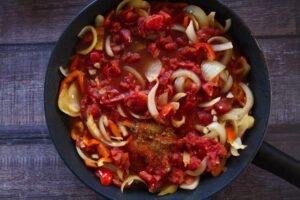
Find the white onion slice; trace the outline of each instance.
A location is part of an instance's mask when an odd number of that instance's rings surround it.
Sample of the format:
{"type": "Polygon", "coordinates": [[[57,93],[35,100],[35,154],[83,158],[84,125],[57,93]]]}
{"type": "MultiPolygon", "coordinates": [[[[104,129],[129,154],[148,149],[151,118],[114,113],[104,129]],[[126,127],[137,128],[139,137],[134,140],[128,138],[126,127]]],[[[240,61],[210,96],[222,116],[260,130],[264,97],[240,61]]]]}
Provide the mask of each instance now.
{"type": "Polygon", "coordinates": [[[204,173],[207,167],[207,157],[205,157],[201,162],[201,166],[197,169],[193,171],[192,170],[188,170],[187,169],[186,174],[193,176],[198,176],[204,173]]]}
{"type": "Polygon", "coordinates": [[[107,120],[106,116],[104,115],[102,115],[99,120],[99,124],[100,132],[105,140],[111,142],[111,140],[106,130],[104,122],[105,121],[107,120]],[[106,120],[104,119],[106,118],[106,120]]]}
{"type": "Polygon", "coordinates": [[[94,123],[94,119],[92,115],[89,115],[86,122],[86,125],[89,131],[93,137],[98,139],[102,141],[103,141],[103,137],[102,139],[101,134],[95,122],[94,123]]]}
{"type": "Polygon", "coordinates": [[[199,41],[196,34],[193,23],[191,20],[187,28],[186,27],[186,31],[185,31],[188,38],[192,43],[197,43],[199,41]]]}
{"type": "Polygon", "coordinates": [[[185,184],[185,183],[180,185],[179,187],[182,189],[189,190],[193,190],[198,186],[200,181],[200,177],[198,177],[200,176],[196,177],[192,184],[185,184]]]}
{"type": "Polygon", "coordinates": [[[188,16],[193,22],[193,23],[195,30],[199,30],[200,26],[197,20],[194,15],[190,14],[188,14],[188,16]]]}
{"type": "Polygon", "coordinates": [[[97,161],[90,158],[85,155],[80,148],[76,146],[76,150],[77,150],[79,156],[85,161],[92,163],[97,164],[97,161]]]}
{"type": "Polygon", "coordinates": [[[234,156],[239,156],[240,155],[238,151],[238,150],[231,146],[230,149],[231,154],[234,156]]]}
{"type": "Polygon", "coordinates": [[[236,133],[238,133],[238,137],[242,137],[246,130],[252,127],[253,127],[255,120],[252,116],[250,116],[247,114],[238,121],[237,122],[237,126],[236,124],[237,129],[236,133]]]}
{"type": "Polygon", "coordinates": [[[177,102],[181,99],[185,97],[187,94],[182,92],[178,92],[180,93],[177,93],[173,96],[172,101],[177,102]]]}
{"type": "Polygon", "coordinates": [[[137,119],[149,119],[152,117],[150,116],[145,116],[139,115],[131,111],[129,111],[130,115],[137,119]]]}
{"type": "Polygon", "coordinates": [[[108,56],[113,57],[114,55],[114,54],[111,48],[111,43],[110,39],[111,41],[111,37],[109,34],[106,38],[105,45],[105,49],[108,56]]]}
{"type": "Polygon", "coordinates": [[[147,1],[137,0],[125,0],[121,1],[118,5],[116,9],[116,13],[119,14],[122,9],[128,4],[128,6],[136,8],[145,8],[145,9],[150,7],[150,5],[147,1]]]}
{"type": "Polygon", "coordinates": [[[172,102],[170,103],[176,111],[177,110],[178,110],[180,106],[181,105],[177,102],[172,102]]]}
{"type": "Polygon", "coordinates": [[[184,77],[179,77],[175,80],[174,84],[175,90],[180,93],[184,92],[184,85],[186,78],[184,77]]]}
{"type": "Polygon", "coordinates": [[[171,185],[168,185],[162,188],[162,189],[158,194],[158,196],[164,196],[162,195],[172,194],[176,192],[178,188],[178,185],[173,184],[169,184],[171,185]]]}
{"type": "Polygon", "coordinates": [[[167,104],[168,102],[168,92],[166,92],[162,93],[162,94],[158,96],[158,104],[159,106],[163,106],[167,104]]]}
{"type": "Polygon", "coordinates": [[[128,132],[126,127],[121,123],[119,121],[118,126],[121,131],[123,137],[127,137],[128,136],[128,132]]]}
{"type": "Polygon", "coordinates": [[[241,138],[239,137],[237,137],[233,142],[231,145],[236,149],[244,149],[248,146],[247,145],[243,145],[241,141],[241,138]]]}
{"type": "Polygon", "coordinates": [[[171,28],[171,30],[177,31],[185,33],[186,29],[181,25],[177,24],[174,24],[171,28]]]}
{"type": "Polygon", "coordinates": [[[232,22],[232,20],[231,19],[227,19],[225,22],[225,26],[223,30],[224,34],[225,33],[230,29],[232,22]]]}
{"type": "Polygon", "coordinates": [[[103,15],[100,15],[100,14],[96,16],[95,21],[95,26],[98,27],[102,27],[104,23],[104,19],[105,20],[103,15]]]}
{"type": "Polygon", "coordinates": [[[233,84],[233,79],[231,75],[229,75],[227,80],[226,81],[225,85],[224,86],[221,91],[223,93],[224,93],[228,92],[231,88],[233,84]]]}
{"type": "Polygon", "coordinates": [[[123,69],[128,72],[134,75],[138,82],[141,84],[142,88],[146,88],[145,87],[146,84],[144,79],[139,72],[135,69],[129,66],[124,66],[123,69]]]}
{"type": "Polygon", "coordinates": [[[159,84],[159,82],[160,81],[156,80],[156,84],[153,86],[148,95],[148,100],[147,104],[149,112],[153,118],[157,118],[159,115],[159,113],[156,106],[155,100],[156,92],[158,88],[159,84]]]}
{"type": "Polygon", "coordinates": [[[171,118],[171,122],[174,127],[177,128],[181,127],[185,122],[186,121],[186,117],[184,116],[182,116],[181,120],[176,120],[173,118],[171,118]]]}
{"type": "Polygon", "coordinates": [[[185,151],[183,153],[183,159],[184,167],[188,166],[190,164],[190,160],[191,158],[189,153],[185,151]]]}
{"type": "Polygon", "coordinates": [[[233,48],[233,46],[232,42],[225,42],[227,43],[217,44],[213,44],[211,45],[212,49],[216,52],[221,51],[228,50],[233,48]]]}
{"type": "Polygon", "coordinates": [[[184,9],[186,12],[191,14],[194,15],[198,22],[201,28],[202,27],[207,26],[209,25],[209,21],[207,16],[205,12],[199,7],[194,5],[188,5],[190,6],[186,6],[184,9]]]}
{"type": "Polygon", "coordinates": [[[206,61],[201,64],[201,69],[203,77],[208,81],[210,81],[216,77],[219,74],[226,68],[223,64],[217,61],[206,61]]]}
{"type": "Polygon", "coordinates": [[[146,184],[145,181],[138,176],[136,175],[132,175],[125,179],[121,186],[121,190],[123,193],[125,186],[130,186],[134,181],[138,181],[143,183],[146,184]]]}
{"type": "Polygon", "coordinates": [[[248,114],[251,109],[252,108],[254,103],[254,99],[253,95],[251,91],[247,85],[243,83],[240,83],[240,85],[244,91],[246,96],[246,103],[244,107],[242,108],[235,108],[230,111],[224,115],[222,116],[222,120],[224,120],[232,118],[234,116],[235,119],[233,120],[241,119],[244,115],[248,114]]]}
{"type": "Polygon", "coordinates": [[[209,132],[208,128],[199,124],[196,124],[195,127],[196,130],[205,134],[207,134],[209,132]]]}
{"type": "Polygon", "coordinates": [[[205,102],[198,105],[200,107],[211,107],[212,106],[221,100],[221,97],[218,97],[208,102],[205,102]]]}
{"type": "Polygon", "coordinates": [[[226,137],[227,139],[225,127],[219,123],[218,122],[214,122],[210,124],[207,127],[209,130],[215,133],[219,136],[220,143],[225,144],[226,142],[226,137]]]}
{"type": "Polygon", "coordinates": [[[210,12],[208,16],[206,17],[208,17],[209,25],[213,27],[214,27],[215,22],[215,18],[216,12],[210,12]]]}
{"type": "MultiPolygon", "coordinates": [[[[222,64],[227,65],[228,63],[231,59],[233,53],[232,48],[230,49],[228,49],[225,51],[221,61],[222,64]]],[[[228,43],[229,41],[228,39],[222,36],[215,36],[211,38],[208,41],[209,45],[210,44],[214,42],[218,42],[222,44],[224,43],[228,43]]]]}
{"type": "Polygon", "coordinates": [[[120,115],[125,118],[127,117],[127,116],[122,108],[122,107],[119,103],[117,106],[117,110],[120,115]]]}
{"type": "Polygon", "coordinates": [[[156,59],[154,60],[148,64],[148,65],[145,72],[145,76],[150,83],[157,79],[159,75],[162,68],[162,64],[160,60],[158,59],[156,59]]]}
{"type": "Polygon", "coordinates": [[[59,69],[62,75],[66,77],[68,76],[69,72],[69,70],[64,68],[62,67],[64,66],[60,66],[59,69]]]}
{"type": "Polygon", "coordinates": [[[201,85],[201,82],[198,76],[192,71],[183,69],[180,69],[176,71],[171,75],[171,80],[175,80],[173,79],[180,77],[185,77],[191,79],[196,85],[198,91],[201,85]]]}
{"type": "Polygon", "coordinates": [[[85,49],[78,51],[76,52],[83,55],[86,55],[93,50],[93,49],[97,43],[97,33],[94,27],[90,25],[86,26],[79,32],[78,37],[82,38],[89,30],[92,33],[93,39],[90,45],[85,49]]]}

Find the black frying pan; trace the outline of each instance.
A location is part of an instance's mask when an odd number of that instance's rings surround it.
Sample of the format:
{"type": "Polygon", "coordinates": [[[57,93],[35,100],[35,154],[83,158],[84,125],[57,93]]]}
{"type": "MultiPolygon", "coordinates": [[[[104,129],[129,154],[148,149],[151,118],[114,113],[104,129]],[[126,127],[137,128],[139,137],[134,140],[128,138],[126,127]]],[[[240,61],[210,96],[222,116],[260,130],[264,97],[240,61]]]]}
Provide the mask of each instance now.
{"type": "MultiPolygon", "coordinates": [[[[159,199],[205,199],[219,191],[232,182],[246,167],[251,162],[273,173],[295,185],[300,188],[300,162],[281,152],[263,141],[267,127],[270,110],[271,100],[271,93],[269,77],[264,56],[257,42],[250,31],[240,18],[231,10],[215,0],[189,0],[184,2],[200,6],[207,12],[216,11],[218,20],[223,23],[225,19],[232,18],[232,25],[229,32],[240,52],[247,57],[252,67],[249,77],[250,86],[254,94],[255,100],[253,111],[253,115],[256,120],[255,125],[245,136],[244,143],[249,146],[242,151],[240,156],[236,158],[229,158],[227,166],[227,171],[218,177],[207,177],[202,179],[199,187],[193,191],[185,191],[181,190],[170,196],[159,197],[159,199]]],[[[58,110],[57,101],[60,81],[64,78],[60,74],[58,68],[60,65],[67,66],[69,58],[72,54],[72,50],[77,41],[77,34],[86,24],[93,24],[96,14],[106,14],[118,4],[119,0],[100,0],[92,3],[83,9],[65,30],[58,41],[52,53],[49,63],[46,75],[44,96],[46,120],[51,137],[61,157],[72,172],[84,183],[103,197],[110,199],[158,199],[158,197],[150,193],[145,189],[126,190],[126,193],[121,193],[120,189],[116,187],[107,187],[101,186],[98,179],[83,163],[77,154],[74,143],[71,138],[68,126],[68,117],[58,110]]]]}

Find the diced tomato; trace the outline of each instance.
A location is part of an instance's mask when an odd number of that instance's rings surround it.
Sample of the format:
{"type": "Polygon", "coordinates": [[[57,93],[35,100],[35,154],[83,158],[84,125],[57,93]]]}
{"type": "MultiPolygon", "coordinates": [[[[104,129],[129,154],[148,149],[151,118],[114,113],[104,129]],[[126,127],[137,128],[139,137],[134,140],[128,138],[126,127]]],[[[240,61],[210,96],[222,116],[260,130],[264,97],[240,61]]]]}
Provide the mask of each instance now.
{"type": "Polygon", "coordinates": [[[124,28],[122,29],[121,29],[120,33],[122,37],[124,42],[126,43],[124,44],[128,44],[132,42],[131,34],[130,30],[124,28]]]}
{"type": "Polygon", "coordinates": [[[182,183],[183,183],[184,179],[184,174],[183,170],[175,168],[173,168],[170,175],[169,175],[168,179],[171,183],[178,184],[178,185],[182,183]]]}
{"type": "Polygon", "coordinates": [[[96,119],[100,117],[100,109],[99,105],[94,103],[95,104],[92,104],[89,108],[89,114],[93,116],[94,119],[96,119]]]}
{"type": "Polygon", "coordinates": [[[148,16],[145,20],[144,24],[145,28],[149,29],[150,30],[161,30],[166,28],[170,26],[172,22],[171,17],[168,13],[161,11],[160,10],[159,14],[156,14],[148,16]]]}
{"type": "Polygon", "coordinates": [[[225,98],[221,98],[221,100],[214,105],[214,108],[217,113],[221,115],[222,114],[224,114],[228,112],[232,109],[232,105],[233,101],[232,99],[225,98]]]}
{"type": "Polygon", "coordinates": [[[102,185],[107,186],[111,185],[113,179],[113,175],[111,171],[107,169],[101,167],[97,169],[95,173],[99,178],[101,182],[102,185]]]}
{"type": "Polygon", "coordinates": [[[92,51],[90,54],[90,59],[92,63],[94,63],[99,62],[101,58],[101,54],[97,51],[92,51]]]}
{"type": "Polygon", "coordinates": [[[213,117],[211,114],[205,111],[200,111],[196,114],[198,114],[199,123],[202,125],[206,126],[207,125],[211,123],[212,123],[213,117]]]}
{"type": "Polygon", "coordinates": [[[142,112],[146,110],[147,108],[147,98],[148,98],[146,94],[140,91],[132,91],[124,100],[126,105],[132,110],[138,112],[142,112]]]}
{"type": "Polygon", "coordinates": [[[217,29],[215,29],[208,27],[204,27],[200,29],[197,33],[198,39],[202,42],[207,42],[208,39],[219,34],[221,32],[217,29]]]}

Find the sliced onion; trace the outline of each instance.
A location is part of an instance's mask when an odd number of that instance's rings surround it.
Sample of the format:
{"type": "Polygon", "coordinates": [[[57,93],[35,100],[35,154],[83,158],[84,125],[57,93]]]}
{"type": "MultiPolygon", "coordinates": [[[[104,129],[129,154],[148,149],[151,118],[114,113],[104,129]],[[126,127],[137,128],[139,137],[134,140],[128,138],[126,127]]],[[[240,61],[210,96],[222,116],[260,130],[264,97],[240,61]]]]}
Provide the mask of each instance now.
{"type": "Polygon", "coordinates": [[[190,160],[191,158],[189,153],[185,151],[183,153],[183,159],[184,167],[188,166],[190,164],[190,160]]]}
{"type": "Polygon", "coordinates": [[[178,185],[172,184],[168,185],[167,185],[164,187],[162,189],[158,194],[158,196],[164,196],[162,195],[172,194],[176,192],[178,188],[178,185]]]}
{"type": "Polygon", "coordinates": [[[93,39],[90,45],[85,49],[77,51],[77,53],[84,55],[86,55],[91,52],[97,43],[97,33],[94,27],[90,25],[86,26],[82,29],[78,35],[78,37],[82,38],[89,30],[92,33],[93,39]]]}
{"type": "Polygon", "coordinates": [[[105,45],[105,49],[108,56],[113,57],[114,55],[114,54],[111,48],[111,43],[110,39],[111,41],[111,37],[109,34],[106,38],[105,45]]]}
{"type": "Polygon", "coordinates": [[[199,124],[196,124],[195,127],[196,130],[205,134],[207,134],[209,132],[208,128],[199,124]]]}
{"type": "Polygon", "coordinates": [[[221,100],[221,97],[218,97],[208,102],[205,102],[198,105],[200,107],[211,107],[212,106],[221,100]]]}
{"type": "Polygon", "coordinates": [[[226,142],[226,131],[224,126],[217,122],[214,122],[210,124],[207,127],[209,130],[215,133],[219,136],[220,143],[225,144],[226,142]]]}
{"type": "Polygon", "coordinates": [[[123,137],[127,137],[128,136],[128,132],[126,127],[121,123],[118,123],[118,126],[121,131],[123,137]]]}
{"type": "Polygon", "coordinates": [[[213,28],[215,23],[215,18],[216,12],[210,12],[208,16],[206,17],[208,17],[209,25],[211,25],[213,28]]]}
{"type": "Polygon", "coordinates": [[[189,170],[186,171],[186,174],[193,176],[199,176],[204,173],[207,167],[207,157],[205,157],[201,162],[201,166],[197,169],[193,171],[189,170]]]}
{"type": "MultiPolygon", "coordinates": [[[[110,142],[111,141],[110,137],[107,132],[104,124],[105,118],[107,119],[105,115],[102,115],[99,120],[99,124],[100,132],[105,140],[110,142]]],[[[108,125],[108,122],[107,123],[108,125]]]]}
{"type": "Polygon", "coordinates": [[[206,61],[201,64],[201,69],[203,77],[208,81],[211,81],[213,79],[223,71],[226,67],[221,63],[217,61],[206,61]]]}
{"type": "Polygon", "coordinates": [[[236,127],[237,125],[237,132],[236,130],[238,137],[242,137],[246,130],[250,128],[254,125],[255,119],[251,116],[250,116],[247,114],[238,121],[236,127]]]}
{"type": "Polygon", "coordinates": [[[198,76],[192,71],[183,69],[180,69],[174,72],[173,73],[171,77],[171,80],[175,80],[173,79],[180,77],[185,77],[191,79],[196,85],[198,91],[201,85],[201,82],[198,76]]]}
{"type": "Polygon", "coordinates": [[[138,82],[141,84],[142,88],[146,88],[145,87],[146,84],[144,79],[137,70],[129,66],[124,66],[123,69],[128,72],[134,75],[138,82]]]}
{"type": "Polygon", "coordinates": [[[103,139],[99,130],[95,122],[94,123],[94,119],[92,115],[89,115],[86,122],[86,125],[89,131],[93,137],[98,139],[102,141],[103,141],[103,139]]]}
{"type": "Polygon", "coordinates": [[[78,154],[84,161],[92,163],[97,164],[97,161],[90,158],[85,155],[80,148],[76,146],[76,151],[77,149],[78,154]]]}
{"type": "Polygon", "coordinates": [[[244,149],[248,146],[247,145],[243,145],[241,141],[241,139],[242,138],[238,137],[233,141],[232,145],[231,143],[232,147],[234,147],[236,149],[244,149]]]}
{"type": "Polygon", "coordinates": [[[198,22],[201,28],[202,27],[207,26],[209,25],[209,21],[207,16],[205,12],[199,7],[194,5],[190,5],[184,8],[184,9],[186,12],[191,14],[194,15],[198,22]]]}
{"type": "Polygon", "coordinates": [[[187,94],[182,92],[178,92],[180,93],[177,93],[173,96],[172,101],[177,102],[181,99],[185,97],[187,94]]]}
{"type": "Polygon", "coordinates": [[[221,91],[223,93],[224,93],[228,92],[231,88],[233,84],[233,79],[231,75],[229,75],[227,80],[226,81],[225,85],[224,86],[221,91]]]}
{"type": "Polygon", "coordinates": [[[110,141],[112,142],[106,141],[102,141],[103,143],[109,146],[114,147],[120,147],[124,146],[129,142],[127,141],[116,142],[110,141]]]}
{"type": "Polygon", "coordinates": [[[177,31],[185,33],[186,29],[185,30],[184,26],[178,24],[174,24],[171,28],[171,30],[177,31]]]}
{"type": "Polygon", "coordinates": [[[123,193],[125,186],[130,186],[134,181],[138,181],[143,183],[146,184],[145,181],[138,176],[136,175],[132,175],[125,179],[121,186],[121,190],[123,193]]]}
{"type": "Polygon", "coordinates": [[[237,149],[233,148],[235,147],[230,147],[230,153],[234,156],[239,156],[240,155],[237,149]]]}
{"type": "Polygon", "coordinates": [[[191,20],[187,28],[186,27],[186,31],[185,31],[188,38],[192,43],[197,43],[199,41],[196,34],[193,23],[191,20]]]}
{"type": "Polygon", "coordinates": [[[225,22],[225,26],[223,30],[224,34],[225,33],[230,29],[232,22],[232,20],[231,19],[227,19],[225,22]]]}
{"type": "Polygon", "coordinates": [[[232,42],[225,42],[227,43],[219,44],[215,44],[211,45],[212,48],[215,52],[222,51],[230,49],[234,48],[233,47],[232,42]]]}
{"type": "Polygon", "coordinates": [[[122,180],[123,180],[124,176],[124,171],[118,168],[116,171],[116,173],[119,179],[122,180]]]}
{"type": "Polygon", "coordinates": [[[251,67],[247,61],[247,60],[243,58],[242,60],[243,70],[244,68],[243,77],[245,77],[247,75],[251,68],[251,67]]]}
{"type": "Polygon", "coordinates": [[[130,115],[137,119],[149,119],[152,117],[150,116],[145,116],[139,115],[131,111],[129,111],[130,115]]]}
{"type": "Polygon", "coordinates": [[[118,4],[118,5],[116,9],[116,12],[117,14],[120,13],[120,12],[128,3],[132,1],[133,0],[124,0],[122,1],[118,4]]]}
{"type": "MultiPolygon", "coordinates": [[[[228,63],[231,59],[233,53],[232,48],[230,48],[225,51],[221,61],[222,64],[227,65],[228,63]]],[[[226,38],[222,36],[215,36],[211,38],[208,41],[209,45],[210,44],[214,42],[218,42],[222,44],[227,43],[230,41],[226,38]]]]}
{"type": "Polygon", "coordinates": [[[150,8],[150,4],[146,1],[138,0],[123,0],[123,1],[119,3],[116,9],[116,13],[119,14],[122,9],[127,5],[131,7],[138,8],[142,8],[147,9],[145,8],[150,8]]]}
{"type": "Polygon", "coordinates": [[[162,93],[162,94],[158,96],[158,104],[159,106],[163,106],[167,104],[168,102],[168,92],[166,92],[162,93]]]}
{"type": "Polygon", "coordinates": [[[81,107],[80,106],[80,102],[81,96],[80,98],[80,93],[76,84],[74,83],[72,83],[69,88],[68,90],[68,94],[69,98],[68,106],[70,110],[71,111],[75,113],[81,112],[80,111],[81,107]]]}
{"type": "Polygon", "coordinates": [[[193,190],[198,186],[200,181],[200,177],[198,177],[200,176],[196,177],[192,184],[185,184],[185,183],[180,185],[179,187],[182,189],[189,190],[193,190]]]}
{"type": "Polygon", "coordinates": [[[158,59],[156,59],[154,60],[148,64],[147,69],[146,67],[145,75],[148,81],[151,82],[152,82],[157,79],[159,75],[162,68],[162,64],[160,60],[158,59]]]}
{"type": "Polygon", "coordinates": [[[117,106],[117,110],[120,115],[125,118],[127,117],[127,116],[122,108],[122,107],[119,103],[117,106]]]}
{"type": "Polygon", "coordinates": [[[191,20],[192,22],[193,20],[193,23],[195,30],[199,30],[200,26],[197,20],[194,15],[190,14],[188,14],[188,16],[191,20]]]}
{"type": "Polygon", "coordinates": [[[179,77],[175,80],[174,84],[175,88],[176,91],[180,93],[184,92],[184,85],[186,78],[184,77],[179,77]]]}
{"type": "Polygon", "coordinates": [[[66,77],[68,76],[69,72],[69,70],[64,68],[62,67],[64,66],[60,66],[59,69],[62,75],[66,77]]]}
{"type": "Polygon", "coordinates": [[[176,111],[177,110],[178,110],[180,106],[181,105],[177,102],[172,102],[170,103],[176,111]]]}
{"type": "Polygon", "coordinates": [[[159,84],[159,82],[160,81],[156,80],[156,84],[153,86],[148,95],[148,99],[147,104],[149,112],[154,119],[158,117],[159,115],[159,113],[156,106],[155,100],[156,92],[158,88],[159,84]]]}
{"type": "Polygon", "coordinates": [[[233,120],[241,119],[244,115],[248,114],[251,109],[252,108],[254,103],[254,99],[253,95],[251,91],[247,85],[243,83],[240,83],[241,88],[244,90],[246,97],[246,103],[244,107],[242,108],[235,108],[230,111],[224,115],[222,116],[222,120],[224,120],[229,119],[233,117],[236,118],[233,120]]]}
{"type": "Polygon", "coordinates": [[[95,26],[98,27],[102,27],[104,23],[104,16],[102,15],[97,15],[95,19],[95,26]]]}
{"type": "Polygon", "coordinates": [[[181,127],[185,122],[186,121],[186,117],[184,116],[182,116],[181,120],[176,120],[173,118],[171,118],[171,122],[174,127],[177,128],[181,127]]]}

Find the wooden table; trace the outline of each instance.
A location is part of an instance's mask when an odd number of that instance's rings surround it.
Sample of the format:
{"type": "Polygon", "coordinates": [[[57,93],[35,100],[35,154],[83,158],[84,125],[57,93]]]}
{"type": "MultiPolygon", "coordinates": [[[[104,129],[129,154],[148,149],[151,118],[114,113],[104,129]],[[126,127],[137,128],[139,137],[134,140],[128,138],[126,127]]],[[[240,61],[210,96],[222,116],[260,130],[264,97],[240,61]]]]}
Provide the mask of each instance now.
{"type": "MultiPolygon", "coordinates": [[[[81,183],[66,167],[58,155],[49,137],[45,123],[43,107],[43,85],[45,72],[50,53],[59,36],[70,21],[88,2],[83,0],[45,0],[41,1],[29,0],[24,1],[14,0],[6,1],[2,0],[0,4],[0,124],[0,199],[99,199],[97,195],[81,183]]],[[[272,85],[272,110],[268,132],[265,139],[276,147],[300,160],[300,20],[300,0],[223,0],[224,4],[236,11],[245,21],[254,32],[267,57],[272,85]]],[[[237,180],[224,190],[211,199],[300,199],[300,190],[275,176],[254,166],[250,165],[237,180]]]]}

